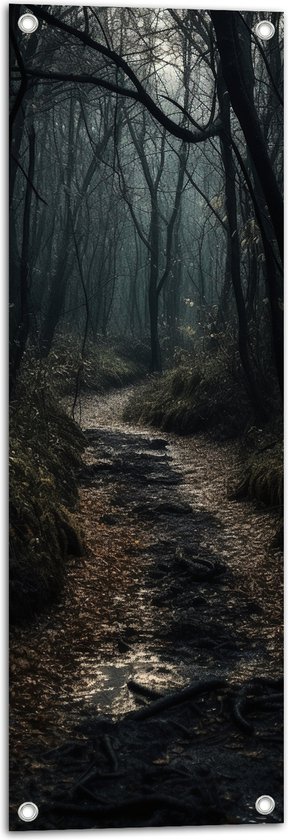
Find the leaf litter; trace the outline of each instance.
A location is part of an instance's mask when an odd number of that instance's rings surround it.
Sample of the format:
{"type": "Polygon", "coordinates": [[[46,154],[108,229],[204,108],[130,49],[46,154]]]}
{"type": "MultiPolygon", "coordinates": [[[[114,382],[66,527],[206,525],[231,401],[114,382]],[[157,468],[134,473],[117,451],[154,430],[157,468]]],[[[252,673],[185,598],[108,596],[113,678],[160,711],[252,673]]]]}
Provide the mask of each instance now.
{"type": "Polygon", "coordinates": [[[56,605],[29,626],[14,628],[11,639],[11,827],[22,830],[16,815],[19,803],[30,798],[43,804],[33,829],[250,822],[255,799],[267,787],[277,802],[276,812],[264,821],[281,821],[282,772],[281,763],[282,586],[282,556],[271,547],[276,518],[258,505],[227,500],[226,487],[236,454],[232,444],[216,444],[203,437],[181,438],[122,423],[122,411],[132,389],[126,389],[103,396],[87,395],[81,399],[81,422],[87,437],[81,480],[79,520],[87,556],[69,560],[66,585],[56,605]],[[140,721],[135,718],[145,702],[152,713],[152,692],[170,700],[162,710],[140,721]],[[181,691],[191,684],[197,687],[195,699],[184,700],[181,691]],[[177,704],[169,705],[173,692],[180,693],[177,704]],[[177,790],[183,807],[177,806],[177,790]]]}

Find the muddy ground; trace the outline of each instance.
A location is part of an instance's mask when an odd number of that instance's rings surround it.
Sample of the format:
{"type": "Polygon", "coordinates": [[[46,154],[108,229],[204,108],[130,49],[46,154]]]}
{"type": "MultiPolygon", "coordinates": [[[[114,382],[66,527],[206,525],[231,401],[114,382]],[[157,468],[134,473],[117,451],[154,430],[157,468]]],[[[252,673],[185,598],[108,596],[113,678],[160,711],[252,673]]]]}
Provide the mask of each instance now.
{"type": "Polygon", "coordinates": [[[251,502],[228,501],[227,484],[235,469],[235,445],[217,444],[204,437],[182,438],[128,425],[120,419],[131,388],[102,397],[90,396],[81,399],[81,421],[87,440],[81,480],[79,520],[83,533],[86,555],[69,561],[67,583],[56,605],[25,627],[13,629],[11,640],[11,765],[10,828],[20,830],[282,822],[282,615],[282,556],[273,543],[278,517],[251,502]],[[17,807],[23,801],[35,801],[40,813],[34,823],[25,824],[18,819],[17,807]],[[273,796],[277,807],[269,817],[262,817],[255,811],[255,801],[262,793],[273,796]]]}

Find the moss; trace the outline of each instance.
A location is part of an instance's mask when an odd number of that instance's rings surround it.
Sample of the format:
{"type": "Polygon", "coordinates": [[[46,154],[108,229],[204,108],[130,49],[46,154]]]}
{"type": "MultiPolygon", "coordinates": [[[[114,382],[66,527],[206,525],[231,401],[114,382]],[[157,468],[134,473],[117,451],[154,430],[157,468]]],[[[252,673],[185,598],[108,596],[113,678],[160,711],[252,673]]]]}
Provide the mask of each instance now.
{"type": "Polygon", "coordinates": [[[36,611],[46,606],[62,587],[65,571],[65,559],[68,554],[80,555],[82,543],[75,527],[73,510],[77,501],[77,477],[84,445],[84,436],[79,428],[54,401],[41,372],[35,382],[30,370],[24,369],[11,407],[10,424],[10,610],[11,622],[20,622],[31,617],[36,611]]]}
{"type": "Polygon", "coordinates": [[[162,378],[152,379],[142,393],[133,396],[125,410],[124,416],[126,420],[147,423],[165,430],[183,434],[212,431],[219,437],[230,438],[236,437],[242,432],[251,416],[251,409],[243,383],[230,368],[226,356],[219,353],[213,356],[200,356],[166,373],[162,378]]]}

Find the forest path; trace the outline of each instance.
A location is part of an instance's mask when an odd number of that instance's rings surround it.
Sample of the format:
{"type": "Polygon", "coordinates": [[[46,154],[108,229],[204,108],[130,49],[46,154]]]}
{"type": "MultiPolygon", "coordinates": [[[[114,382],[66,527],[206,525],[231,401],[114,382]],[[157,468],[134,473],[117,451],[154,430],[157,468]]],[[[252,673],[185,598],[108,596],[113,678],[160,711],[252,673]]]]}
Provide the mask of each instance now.
{"type": "Polygon", "coordinates": [[[237,822],[255,821],[254,801],[263,791],[279,797],[278,701],[267,700],[267,692],[278,696],[278,690],[265,683],[264,715],[258,716],[259,685],[250,701],[250,715],[258,731],[236,725],[231,697],[248,679],[275,677],[281,674],[280,605],[281,555],[270,547],[275,527],[274,516],[250,503],[228,502],[225,489],[233,464],[233,444],[214,444],[203,437],[181,438],[125,424],[120,417],[132,389],[125,389],[102,397],[86,396],[81,398],[81,423],[88,441],[81,479],[79,523],[84,531],[86,557],[69,561],[67,584],[57,604],[30,627],[15,629],[11,645],[14,692],[11,748],[14,753],[15,796],[21,800],[54,801],[54,809],[45,804],[34,828],[79,827],[122,825],[179,824],[176,804],[172,796],[178,778],[183,788],[185,772],[191,789],[191,766],[198,791],[193,806],[194,822],[185,799],[179,823],[211,822],[223,820],[223,808],[237,822]],[[138,708],[141,685],[161,695],[195,681],[225,678],[230,691],[212,686],[208,698],[202,692],[197,704],[180,706],[181,715],[166,722],[158,718],[139,724],[127,714],[138,708]],[[140,791],[156,788],[167,803],[138,803],[137,819],[132,809],[119,813],[119,799],[140,791]],[[92,760],[92,789],[78,780],[92,760]],[[212,777],[215,790],[208,807],[202,790],[212,777]],[[93,782],[100,774],[102,785],[96,808],[93,782]],[[221,752],[220,788],[214,784],[221,752]],[[62,802],[71,791],[70,810],[62,802]],[[265,791],[270,777],[273,764],[275,780],[265,791]],[[123,766],[127,775],[123,788],[123,766]],[[115,782],[120,765],[120,781],[115,782]]]}

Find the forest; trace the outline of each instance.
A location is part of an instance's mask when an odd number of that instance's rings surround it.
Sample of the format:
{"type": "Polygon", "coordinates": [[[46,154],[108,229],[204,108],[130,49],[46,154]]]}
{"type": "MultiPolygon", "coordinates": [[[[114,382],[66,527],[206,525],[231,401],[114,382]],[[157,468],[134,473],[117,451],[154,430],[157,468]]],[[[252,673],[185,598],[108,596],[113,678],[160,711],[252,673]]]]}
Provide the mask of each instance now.
{"type": "Polygon", "coordinates": [[[266,42],[255,34],[262,12],[92,6],[10,4],[9,274],[11,747],[11,829],[26,830],[16,813],[21,801],[38,801],[39,813],[32,829],[189,825],[282,821],[281,720],[282,701],[283,381],[283,13],[265,13],[274,33],[266,42]],[[277,805],[271,816],[255,815],[254,800],[268,788],[277,805]],[[35,32],[21,31],[17,22],[24,13],[38,17],[35,32]],[[223,767],[214,775],[220,749],[223,767]]]}

